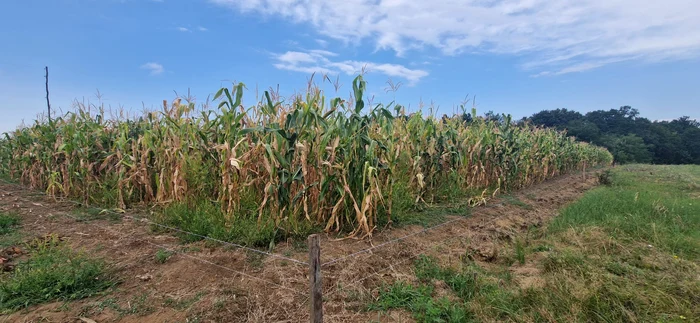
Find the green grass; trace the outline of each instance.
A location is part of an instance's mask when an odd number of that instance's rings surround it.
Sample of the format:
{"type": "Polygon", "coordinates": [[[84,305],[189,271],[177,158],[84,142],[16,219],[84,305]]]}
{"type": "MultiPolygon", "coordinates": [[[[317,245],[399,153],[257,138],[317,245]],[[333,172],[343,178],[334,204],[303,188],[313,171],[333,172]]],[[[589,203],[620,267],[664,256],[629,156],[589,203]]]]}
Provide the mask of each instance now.
{"type": "Polygon", "coordinates": [[[17,231],[17,227],[21,221],[20,217],[14,214],[0,213],[0,249],[2,249],[19,244],[21,241],[21,237],[17,231]]]}
{"type": "MultiPolygon", "coordinates": [[[[419,225],[425,227],[430,227],[445,222],[447,216],[468,216],[470,213],[470,209],[464,197],[474,195],[480,193],[475,191],[467,191],[459,187],[456,179],[452,178],[456,174],[452,173],[447,177],[451,180],[441,181],[436,190],[431,192],[430,196],[433,203],[416,202],[408,183],[409,179],[402,177],[393,185],[392,226],[399,227],[413,225],[419,225]],[[454,200],[459,202],[453,204],[454,200]]],[[[387,217],[379,217],[377,225],[380,227],[387,225],[387,217]]]]}
{"type": "Polygon", "coordinates": [[[115,285],[115,281],[109,276],[104,263],[100,260],[94,259],[83,253],[74,251],[60,243],[55,236],[47,239],[38,239],[29,244],[29,259],[19,263],[13,271],[0,275],[0,312],[9,313],[36,304],[53,301],[66,301],[79,299],[99,294],[115,285]]]}
{"type": "MultiPolygon", "coordinates": [[[[419,208],[412,208],[403,210],[397,213],[395,217],[393,217],[393,225],[397,227],[412,225],[419,225],[425,227],[429,227],[437,225],[446,221],[446,216],[467,216],[471,213],[467,203],[461,204],[441,204],[426,206],[419,208]]],[[[384,225],[386,221],[380,221],[379,225],[384,225]]]]}
{"type": "Polygon", "coordinates": [[[370,306],[369,310],[380,310],[384,311],[392,309],[402,308],[412,312],[415,319],[420,322],[467,322],[471,320],[471,316],[463,305],[451,302],[449,299],[443,297],[436,300],[432,297],[433,291],[433,287],[426,285],[421,285],[417,287],[403,282],[398,282],[388,286],[380,292],[378,301],[370,306]]]}
{"type": "Polygon", "coordinates": [[[19,216],[12,214],[0,213],[0,235],[3,235],[11,232],[14,231],[16,226],[20,224],[20,220],[19,216]]]}
{"type": "MultiPolygon", "coordinates": [[[[273,247],[276,242],[282,241],[289,237],[294,238],[304,239],[312,232],[321,231],[307,222],[294,223],[295,229],[291,231],[284,231],[270,221],[257,224],[257,217],[247,214],[239,214],[229,221],[218,205],[208,201],[200,200],[192,203],[174,203],[164,209],[157,215],[156,220],[160,223],[178,228],[199,235],[253,247],[273,247]]],[[[177,233],[184,242],[192,242],[202,240],[199,236],[189,234],[177,233]]],[[[153,227],[157,232],[163,229],[153,227]]]]}
{"type": "Polygon", "coordinates": [[[180,299],[175,299],[170,297],[166,298],[164,302],[164,306],[173,308],[177,310],[182,311],[190,308],[191,306],[200,301],[205,294],[204,292],[199,292],[191,297],[187,297],[180,299]]]}
{"type": "Polygon", "coordinates": [[[383,288],[370,308],[376,310],[402,308],[412,313],[417,322],[506,321],[531,322],[694,322],[700,319],[700,288],[698,255],[700,244],[700,166],[666,166],[626,165],[615,168],[602,178],[606,184],[588,192],[580,199],[561,210],[561,214],[546,227],[524,232],[513,240],[496,261],[488,266],[467,261],[453,268],[441,266],[438,258],[424,256],[417,259],[414,264],[417,283],[411,284],[400,281],[383,288]],[[534,266],[538,271],[539,283],[521,287],[516,268],[523,265],[534,266]],[[438,296],[435,290],[440,280],[448,287],[453,297],[438,296]],[[464,318],[454,319],[449,316],[449,309],[459,309],[464,318]],[[424,316],[425,308],[429,308],[440,315],[424,316]]]}
{"type": "Polygon", "coordinates": [[[104,220],[106,219],[115,222],[122,220],[122,215],[115,212],[110,211],[109,209],[105,209],[94,207],[87,207],[86,206],[73,208],[71,212],[74,214],[75,218],[79,221],[85,221],[104,220]]]}
{"type": "Polygon", "coordinates": [[[489,313],[499,320],[506,318],[511,315],[516,316],[521,312],[521,303],[513,292],[500,288],[503,284],[509,282],[511,276],[500,273],[490,273],[474,265],[466,265],[459,269],[441,267],[435,257],[421,256],[414,262],[414,270],[419,282],[416,286],[402,281],[398,281],[381,289],[377,300],[370,306],[370,310],[388,310],[394,308],[402,308],[410,311],[418,322],[460,322],[479,321],[477,314],[479,310],[472,305],[479,304],[487,308],[489,313]],[[436,299],[434,289],[437,281],[442,281],[451,291],[455,297],[454,301],[444,296],[436,299]],[[423,313],[434,313],[427,316],[423,313]]]}
{"type": "Polygon", "coordinates": [[[579,201],[564,209],[561,213],[549,226],[551,233],[560,233],[570,228],[600,227],[608,234],[622,242],[631,243],[645,243],[663,251],[691,260],[697,260],[700,255],[700,166],[664,166],[630,165],[617,167],[611,174],[612,183],[589,192],[579,201]]]}
{"type": "Polygon", "coordinates": [[[526,252],[523,242],[519,239],[517,239],[515,243],[515,257],[521,265],[526,263],[525,262],[525,258],[526,252]]]}
{"type": "MultiPolygon", "coordinates": [[[[503,195],[500,197],[505,203],[521,207],[528,210],[532,210],[533,208],[532,206],[524,202],[518,198],[512,195],[503,195]]],[[[530,198],[533,199],[534,201],[534,198],[530,198]]]]}
{"type": "Polygon", "coordinates": [[[155,258],[156,262],[157,262],[161,264],[165,263],[173,254],[173,252],[167,250],[161,249],[159,249],[156,253],[155,258]]]}
{"type": "Polygon", "coordinates": [[[153,299],[149,299],[149,293],[145,292],[141,292],[132,296],[130,299],[121,301],[124,305],[120,305],[120,301],[113,297],[107,298],[95,303],[83,306],[80,311],[80,316],[95,316],[103,313],[105,309],[109,309],[117,313],[119,318],[126,316],[145,316],[153,313],[156,309],[153,305],[153,299]]]}

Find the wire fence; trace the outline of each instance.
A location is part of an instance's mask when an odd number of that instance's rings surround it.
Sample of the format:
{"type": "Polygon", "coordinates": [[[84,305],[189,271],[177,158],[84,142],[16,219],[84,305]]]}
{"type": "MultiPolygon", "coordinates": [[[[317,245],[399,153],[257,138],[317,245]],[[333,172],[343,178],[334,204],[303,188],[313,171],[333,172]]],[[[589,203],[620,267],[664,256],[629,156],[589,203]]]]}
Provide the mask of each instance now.
{"type": "MultiPolygon", "coordinates": [[[[131,220],[149,224],[160,228],[214,242],[242,250],[268,256],[280,260],[288,261],[296,265],[310,266],[311,260],[304,261],[285,256],[272,252],[265,251],[191,232],[175,227],[156,222],[144,217],[117,212],[108,209],[92,208],[102,212],[109,213],[131,220]]],[[[376,255],[375,251],[380,250],[414,237],[434,231],[439,228],[465,221],[474,217],[461,216],[456,218],[398,237],[383,242],[321,263],[318,267],[318,273],[325,271],[330,274],[336,268],[328,268],[332,265],[347,261],[365,254],[376,255]]],[[[355,285],[388,271],[393,270],[425,253],[436,246],[445,244],[456,239],[461,239],[474,231],[467,228],[466,232],[442,240],[429,243],[423,243],[421,247],[413,250],[410,255],[374,271],[359,278],[345,283],[349,285],[355,285]]],[[[193,256],[184,252],[143,239],[139,240],[148,244],[177,253],[185,257],[223,269],[239,275],[284,289],[292,291],[296,294],[307,297],[304,303],[311,298],[308,294],[286,286],[267,280],[203,259],[193,256]]],[[[341,279],[338,279],[325,297],[329,297],[340,291],[341,279]]],[[[502,218],[498,216],[494,216],[487,221],[479,223],[482,228],[502,218]]],[[[103,230],[117,232],[111,229],[90,222],[87,223],[103,230]]],[[[77,205],[84,206],[82,203],[66,199],[60,199],[77,205]]],[[[82,221],[77,217],[63,212],[65,215],[77,221],[82,221]]],[[[47,194],[39,192],[36,196],[48,196],[47,194]]]]}
{"type": "MultiPolygon", "coordinates": [[[[40,196],[54,199],[69,203],[82,207],[95,210],[101,213],[107,213],[122,217],[123,218],[146,223],[167,230],[173,231],[206,240],[215,242],[220,244],[239,249],[291,262],[297,265],[308,266],[307,262],[274,253],[261,250],[226,241],[180,229],[176,227],[166,225],[161,223],[155,222],[147,218],[113,211],[113,210],[88,206],[83,203],[60,197],[51,197],[47,194],[42,192],[37,192],[30,196],[40,196]]],[[[15,184],[4,180],[1,181],[7,184],[15,184]]],[[[27,201],[31,204],[38,206],[35,202],[27,201]]],[[[77,221],[81,221],[81,219],[74,217],[77,221]]]]}
{"type": "MultiPolygon", "coordinates": [[[[373,277],[381,274],[387,271],[392,270],[418,257],[438,245],[445,245],[449,242],[463,238],[472,232],[468,231],[466,233],[451,237],[432,244],[426,244],[416,252],[414,252],[409,256],[401,260],[388,265],[379,270],[377,270],[360,278],[346,283],[346,285],[355,285],[373,277]]],[[[394,243],[416,235],[422,233],[428,232],[428,230],[422,230],[420,231],[400,238],[403,239],[394,239],[388,242],[394,243]]],[[[340,291],[340,281],[333,286],[330,292],[326,294],[326,298],[340,291]]],[[[480,224],[485,226],[494,222],[500,218],[496,217],[480,224]]],[[[353,254],[358,256],[362,252],[357,252],[353,254]]],[[[459,220],[467,219],[467,217],[461,218],[459,220]]],[[[456,220],[451,222],[457,222],[456,220]]],[[[387,245],[387,243],[382,245],[387,245]]]]}
{"type": "MultiPolygon", "coordinates": [[[[215,242],[224,245],[272,257],[277,259],[289,261],[297,265],[308,265],[308,263],[296,259],[265,251],[218,239],[211,237],[183,230],[179,228],[166,225],[146,219],[148,218],[124,214],[116,212],[106,209],[105,212],[120,216],[127,219],[131,219],[135,221],[142,222],[168,230],[196,237],[202,239],[215,242]]],[[[74,201],[66,200],[70,203],[74,201]]]]}
{"type": "MultiPolygon", "coordinates": [[[[152,242],[145,239],[136,239],[136,241],[143,242],[152,246],[172,252],[188,258],[222,269],[247,278],[255,280],[287,290],[306,297],[308,295],[295,289],[267,280],[221,265],[215,263],[211,261],[196,257],[174,248],[152,242]]],[[[90,222],[85,223],[102,230],[107,231],[126,239],[127,235],[113,229],[90,222]]],[[[80,218],[67,213],[62,213],[60,214],[80,222],[80,218]]]]}
{"type": "MultiPolygon", "coordinates": [[[[191,255],[181,250],[171,247],[153,242],[146,239],[136,239],[136,241],[145,243],[154,247],[162,249],[205,264],[225,270],[234,274],[254,280],[282,289],[287,290],[304,297],[308,297],[308,294],[293,288],[282,285],[229,267],[218,264],[214,262],[191,255]]],[[[59,215],[64,216],[78,222],[84,223],[100,230],[110,232],[124,239],[128,237],[128,235],[119,231],[93,222],[89,222],[74,215],[64,212],[60,212],[59,215]]],[[[39,221],[36,221],[32,223],[23,225],[15,226],[15,228],[24,228],[32,226],[36,226],[39,221]]],[[[275,255],[258,250],[241,246],[244,250],[261,252],[275,257],[275,255]]],[[[128,216],[124,216],[124,218],[129,218],[136,221],[142,221],[134,217],[128,216]]],[[[281,257],[282,259],[299,262],[298,260],[284,257],[281,257]]],[[[232,244],[222,241],[222,243],[232,245],[238,247],[238,244],[232,244]]],[[[18,198],[30,203],[36,204],[23,198],[18,198]]],[[[177,230],[180,232],[187,232],[182,230],[177,230]]],[[[35,196],[42,196],[40,193],[35,196]]],[[[69,200],[65,200],[69,202],[74,202],[69,200]]]]}
{"type": "MultiPolygon", "coordinates": [[[[405,240],[434,230],[441,227],[474,218],[472,217],[462,216],[406,235],[392,239],[374,246],[357,251],[347,255],[323,263],[322,267],[327,266],[353,258],[363,254],[371,252],[405,240]]],[[[355,285],[373,277],[394,269],[418,257],[422,254],[438,245],[444,245],[457,239],[461,239],[474,232],[468,229],[465,233],[450,237],[450,238],[438,241],[434,243],[425,244],[415,252],[415,251],[409,256],[399,261],[390,264],[363,276],[363,277],[346,283],[346,285],[355,285]]],[[[488,220],[480,223],[480,227],[485,227],[502,218],[499,216],[494,216],[488,220]]],[[[340,282],[337,282],[325,296],[329,297],[339,291],[340,282]]],[[[586,172],[582,173],[585,179],[586,172]]]]}
{"type": "MultiPolygon", "coordinates": [[[[296,265],[308,266],[308,262],[257,249],[199,234],[153,221],[144,217],[117,212],[112,210],[88,206],[83,203],[65,198],[51,197],[41,191],[24,196],[31,197],[46,197],[104,213],[112,214],[122,218],[144,223],[168,230],[215,242],[220,244],[290,262],[296,265]]],[[[334,264],[340,263],[367,253],[384,248],[416,236],[430,232],[436,229],[468,219],[468,217],[460,217],[399,237],[395,238],[367,248],[325,262],[321,264],[322,269],[334,264]]],[[[142,242],[218,268],[283,289],[292,291],[296,294],[308,297],[308,294],[228,267],[191,255],[171,247],[159,244],[143,239],[137,239],[142,242]]],[[[359,283],[403,264],[416,258],[436,244],[429,244],[410,256],[400,261],[393,263],[362,278],[348,283],[353,284],[359,283]]],[[[77,222],[84,222],[101,230],[112,232],[124,238],[126,235],[102,225],[86,221],[76,216],[63,212],[61,214],[72,219],[77,222]]],[[[337,282],[326,296],[330,296],[337,292],[341,282],[337,282]]],[[[26,200],[30,204],[37,206],[43,205],[26,200]]],[[[21,225],[21,227],[36,225],[36,223],[21,225]]],[[[450,241],[463,235],[442,241],[450,241]]],[[[2,181],[8,184],[15,184],[10,182],[2,181]]]]}
{"type": "Polygon", "coordinates": [[[340,257],[326,262],[321,265],[323,267],[347,260],[368,252],[388,246],[402,241],[420,234],[426,233],[433,230],[441,227],[468,219],[470,217],[460,217],[439,224],[431,227],[425,228],[421,230],[401,237],[395,238],[371,247],[354,252],[345,256],[340,257]]]}

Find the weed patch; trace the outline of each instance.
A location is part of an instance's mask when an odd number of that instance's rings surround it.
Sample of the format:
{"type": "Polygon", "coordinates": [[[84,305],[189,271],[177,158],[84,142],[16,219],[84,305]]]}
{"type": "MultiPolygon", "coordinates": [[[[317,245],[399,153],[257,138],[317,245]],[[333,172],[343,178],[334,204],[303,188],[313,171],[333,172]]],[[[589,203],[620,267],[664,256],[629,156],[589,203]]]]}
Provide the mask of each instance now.
{"type": "Polygon", "coordinates": [[[155,218],[158,222],[196,234],[176,233],[183,241],[190,242],[202,240],[201,235],[225,241],[237,243],[248,246],[261,247],[272,247],[277,242],[282,241],[289,237],[296,238],[303,237],[318,229],[305,222],[295,223],[296,229],[289,231],[285,231],[269,221],[258,224],[254,216],[242,214],[234,217],[227,216],[216,203],[208,201],[199,201],[190,203],[174,203],[162,210],[155,218]]]}
{"type": "Polygon", "coordinates": [[[471,322],[472,316],[463,305],[450,302],[447,298],[441,298],[434,300],[432,296],[434,289],[428,285],[413,286],[404,282],[399,282],[388,286],[381,290],[378,300],[369,307],[370,310],[381,310],[385,311],[390,309],[403,308],[413,313],[415,319],[419,322],[471,322]]]}
{"type": "Polygon", "coordinates": [[[0,213],[0,250],[9,247],[17,245],[21,242],[21,238],[17,231],[17,228],[20,222],[19,216],[12,214],[0,213]]]}
{"type": "Polygon", "coordinates": [[[180,311],[185,310],[189,308],[196,303],[200,301],[205,294],[204,292],[200,292],[191,297],[187,297],[180,299],[174,299],[169,297],[165,299],[164,304],[166,307],[170,307],[180,311]]]}
{"type": "Polygon", "coordinates": [[[160,263],[161,264],[165,263],[173,254],[173,252],[163,249],[159,249],[156,253],[155,258],[156,262],[160,263]]]}
{"type": "Polygon", "coordinates": [[[59,242],[54,238],[50,238],[40,241],[33,241],[29,257],[26,261],[18,263],[15,270],[0,276],[0,311],[6,313],[21,309],[36,304],[52,301],[66,301],[79,299],[99,294],[115,285],[115,281],[109,276],[104,262],[90,257],[84,253],[74,251],[59,242]]]}
{"type": "Polygon", "coordinates": [[[20,218],[16,215],[12,214],[0,213],[0,235],[8,234],[9,233],[15,230],[16,226],[20,224],[20,218]]]}

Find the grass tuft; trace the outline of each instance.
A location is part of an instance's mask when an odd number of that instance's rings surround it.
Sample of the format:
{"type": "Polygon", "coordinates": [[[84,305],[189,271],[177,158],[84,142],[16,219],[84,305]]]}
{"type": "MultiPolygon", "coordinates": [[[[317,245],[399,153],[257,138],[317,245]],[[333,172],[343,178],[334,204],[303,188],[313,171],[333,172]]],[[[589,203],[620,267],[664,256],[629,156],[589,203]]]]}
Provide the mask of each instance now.
{"type": "Polygon", "coordinates": [[[156,252],[155,257],[156,262],[160,263],[161,264],[165,263],[173,254],[173,252],[164,249],[160,249],[156,252]]]}
{"type": "Polygon", "coordinates": [[[20,217],[14,214],[0,213],[0,250],[5,248],[19,244],[21,240],[21,238],[17,231],[17,228],[20,222],[20,217]]]}
{"type": "Polygon", "coordinates": [[[191,306],[200,301],[205,294],[204,292],[199,292],[191,297],[187,297],[180,299],[175,299],[170,297],[166,298],[164,302],[164,306],[170,307],[180,311],[182,311],[190,308],[191,306]]]}
{"type": "Polygon", "coordinates": [[[0,235],[3,235],[11,232],[15,230],[16,226],[18,226],[20,222],[20,220],[19,216],[12,214],[0,213],[0,235]]]}
{"type": "Polygon", "coordinates": [[[29,257],[26,261],[19,263],[13,271],[0,276],[0,312],[9,313],[36,304],[52,301],[69,301],[97,295],[115,285],[115,281],[109,276],[104,262],[90,257],[84,253],[74,251],[60,243],[55,236],[36,240],[32,243],[29,257]]]}
{"type": "Polygon", "coordinates": [[[417,287],[400,281],[381,289],[377,302],[370,305],[369,310],[379,310],[384,311],[392,309],[404,308],[412,312],[415,319],[419,322],[468,322],[472,321],[472,316],[462,304],[454,303],[444,297],[434,300],[432,296],[434,290],[431,286],[423,285],[417,287]]]}
{"type": "Polygon", "coordinates": [[[516,239],[515,246],[515,256],[518,261],[521,265],[525,264],[526,258],[525,260],[526,252],[525,247],[520,239],[516,239]]]}

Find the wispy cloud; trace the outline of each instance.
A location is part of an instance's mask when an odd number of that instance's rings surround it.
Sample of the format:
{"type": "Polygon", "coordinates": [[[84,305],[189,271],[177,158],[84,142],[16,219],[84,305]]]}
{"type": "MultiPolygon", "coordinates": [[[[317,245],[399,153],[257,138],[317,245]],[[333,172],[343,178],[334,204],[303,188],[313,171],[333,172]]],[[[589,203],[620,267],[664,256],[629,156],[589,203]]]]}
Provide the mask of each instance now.
{"type": "Polygon", "coordinates": [[[430,1],[390,0],[208,0],[214,3],[233,8],[244,13],[279,16],[295,22],[313,25],[321,35],[355,44],[369,39],[377,49],[393,50],[399,57],[412,50],[427,47],[438,48],[445,56],[476,52],[515,55],[521,59],[523,68],[542,75],[578,72],[601,67],[616,62],[632,60],[652,62],[700,57],[700,0],[639,1],[635,0],[438,0],[430,1]]]}
{"type": "Polygon", "coordinates": [[[315,39],[316,43],[320,46],[323,47],[327,47],[328,43],[328,41],[321,39],[315,39]]]}
{"type": "Polygon", "coordinates": [[[337,54],[326,50],[310,50],[305,52],[293,51],[288,51],[282,54],[277,54],[273,56],[276,61],[273,65],[279,69],[308,73],[336,74],[343,73],[350,75],[354,75],[364,71],[368,73],[379,73],[389,76],[402,78],[407,80],[409,85],[414,84],[429,74],[427,71],[408,68],[402,65],[396,64],[379,63],[349,60],[335,61],[330,58],[337,57],[337,54]]]}
{"type": "Polygon", "coordinates": [[[209,29],[202,26],[198,26],[194,28],[191,28],[180,26],[176,28],[178,31],[185,32],[192,32],[194,31],[205,32],[209,29]]]}
{"type": "Polygon", "coordinates": [[[148,62],[148,63],[141,65],[140,68],[143,69],[150,71],[150,75],[158,75],[163,73],[164,72],[164,68],[161,64],[153,62],[148,62]]]}

